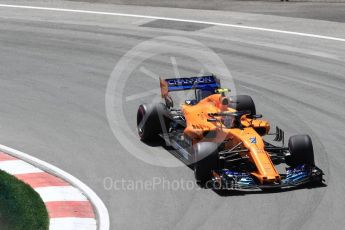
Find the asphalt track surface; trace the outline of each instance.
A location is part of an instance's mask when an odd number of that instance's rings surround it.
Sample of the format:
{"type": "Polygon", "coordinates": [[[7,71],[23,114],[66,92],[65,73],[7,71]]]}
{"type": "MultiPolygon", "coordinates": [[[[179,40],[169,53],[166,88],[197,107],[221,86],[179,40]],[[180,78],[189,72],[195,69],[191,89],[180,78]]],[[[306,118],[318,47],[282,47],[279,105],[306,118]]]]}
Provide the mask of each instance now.
{"type": "MultiPolygon", "coordinates": [[[[345,22],[345,16],[344,0],[341,4],[341,0],[337,1],[330,1],[327,3],[327,0],[311,2],[305,1],[296,1],[282,2],[279,0],[257,1],[239,1],[227,0],[205,1],[200,2],[200,0],[177,0],[173,1],[167,0],[154,1],[150,0],[83,0],[85,2],[93,2],[113,4],[138,5],[144,6],[169,7],[191,9],[218,10],[236,11],[239,12],[256,13],[270,15],[277,15],[281,16],[302,18],[317,19],[339,22],[345,22]]],[[[80,2],[81,0],[70,0],[80,2]]]]}
{"type": "MultiPolygon", "coordinates": [[[[320,39],[213,26],[204,28],[188,24],[176,24],[144,19],[59,13],[1,8],[0,21],[0,137],[1,143],[26,152],[55,165],[77,177],[90,186],[101,198],[108,208],[111,218],[111,229],[315,229],[342,229],[345,225],[345,154],[344,136],[345,102],[344,90],[345,86],[345,43],[320,39]],[[209,189],[165,189],[159,186],[155,189],[109,189],[103,186],[105,177],[115,180],[151,181],[158,177],[170,181],[179,180],[190,181],[194,180],[193,172],[187,167],[166,167],[154,166],[137,159],[114,137],[107,120],[105,105],[105,96],[108,80],[117,62],[132,48],[140,43],[161,36],[180,36],[198,41],[214,51],[224,62],[234,78],[237,93],[250,94],[256,102],[258,111],[289,134],[308,133],[313,137],[317,164],[326,172],[326,186],[274,193],[231,193],[219,194],[209,189]]],[[[156,81],[137,69],[129,78],[123,92],[125,96],[122,106],[131,131],[135,129],[135,114],[138,104],[152,100],[150,95],[135,99],[136,93],[156,89],[156,81]]],[[[202,65],[188,56],[180,56],[170,53],[148,59],[142,66],[158,75],[173,76],[176,72],[173,64],[175,59],[180,75],[194,75],[199,73],[202,65]]],[[[131,143],[147,153],[157,151],[167,156],[172,162],[180,162],[163,148],[146,146],[137,139],[132,139],[131,143]]],[[[343,38],[344,26],[340,24],[329,24],[335,28],[333,34],[343,38]]],[[[207,12],[207,17],[216,20],[220,13],[207,12]]],[[[82,7],[94,10],[96,6],[82,3],[82,7]]],[[[177,17],[182,12],[169,9],[170,13],[177,17]]],[[[131,6],[113,10],[132,11],[131,6]]],[[[184,48],[183,40],[174,45],[184,48]]],[[[68,3],[54,4],[60,7],[66,7],[68,3]]],[[[307,21],[321,26],[320,21],[307,21]]],[[[266,16],[261,16],[263,22],[268,23],[266,16]]],[[[296,30],[302,25],[296,20],[296,30]]],[[[187,53],[190,49],[185,47],[187,53]]]]}

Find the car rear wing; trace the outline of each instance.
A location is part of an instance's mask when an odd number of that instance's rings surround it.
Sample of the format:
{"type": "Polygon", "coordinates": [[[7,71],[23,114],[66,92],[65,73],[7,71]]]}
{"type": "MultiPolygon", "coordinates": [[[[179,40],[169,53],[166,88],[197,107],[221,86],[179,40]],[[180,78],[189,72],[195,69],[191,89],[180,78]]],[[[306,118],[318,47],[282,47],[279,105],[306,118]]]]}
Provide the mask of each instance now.
{"type": "Polygon", "coordinates": [[[187,78],[178,78],[160,79],[160,82],[161,92],[163,99],[167,94],[168,96],[168,92],[175,91],[179,91],[195,89],[203,89],[211,91],[215,91],[217,89],[221,88],[220,82],[218,78],[217,77],[213,75],[208,75],[210,76],[191,77],[187,78]]]}

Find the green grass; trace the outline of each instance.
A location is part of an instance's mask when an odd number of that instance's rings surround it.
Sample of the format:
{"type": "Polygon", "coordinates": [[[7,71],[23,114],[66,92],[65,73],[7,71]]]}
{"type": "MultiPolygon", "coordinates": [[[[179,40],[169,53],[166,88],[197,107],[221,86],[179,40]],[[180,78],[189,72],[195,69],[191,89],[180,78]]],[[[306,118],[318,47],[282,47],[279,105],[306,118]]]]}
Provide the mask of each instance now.
{"type": "Polygon", "coordinates": [[[30,186],[19,180],[13,176],[8,174],[1,170],[0,171],[0,230],[49,230],[49,220],[47,211],[45,205],[38,193],[33,190],[30,186]]]}

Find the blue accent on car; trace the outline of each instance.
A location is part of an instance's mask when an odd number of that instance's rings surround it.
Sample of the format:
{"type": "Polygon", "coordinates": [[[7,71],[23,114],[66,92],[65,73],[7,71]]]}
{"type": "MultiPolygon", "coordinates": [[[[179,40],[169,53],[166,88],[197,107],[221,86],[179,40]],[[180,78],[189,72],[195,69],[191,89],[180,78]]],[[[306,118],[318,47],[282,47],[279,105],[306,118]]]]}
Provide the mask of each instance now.
{"type": "Polygon", "coordinates": [[[286,177],[283,182],[286,183],[296,183],[304,181],[306,179],[310,178],[311,174],[310,176],[311,171],[310,168],[305,165],[299,165],[299,166],[292,168],[287,168],[286,173],[287,171],[286,177]]]}
{"type": "Polygon", "coordinates": [[[299,165],[295,167],[286,168],[287,173],[283,176],[281,173],[282,179],[281,183],[276,182],[271,184],[261,184],[257,183],[254,177],[250,173],[244,172],[240,172],[227,169],[224,169],[217,172],[221,180],[217,182],[217,177],[212,179],[220,184],[222,189],[234,190],[241,189],[247,190],[269,188],[278,188],[295,187],[312,182],[321,182],[323,181],[322,177],[323,173],[320,169],[315,166],[307,165],[299,165]]]}
{"type": "Polygon", "coordinates": [[[220,88],[220,84],[218,80],[215,76],[211,75],[211,76],[194,77],[186,78],[180,78],[164,79],[167,83],[168,87],[168,91],[177,91],[181,90],[198,89],[204,89],[208,88],[214,91],[216,89],[220,88]]]}
{"type": "Polygon", "coordinates": [[[255,186],[256,184],[252,177],[251,178],[250,174],[244,172],[240,172],[228,170],[222,170],[222,175],[224,175],[226,180],[231,179],[232,179],[234,183],[238,186],[255,186]]]}
{"type": "Polygon", "coordinates": [[[252,144],[256,144],[257,142],[256,137],[252,137],[254,138],[250,138],[250,143],[252,144]]]}

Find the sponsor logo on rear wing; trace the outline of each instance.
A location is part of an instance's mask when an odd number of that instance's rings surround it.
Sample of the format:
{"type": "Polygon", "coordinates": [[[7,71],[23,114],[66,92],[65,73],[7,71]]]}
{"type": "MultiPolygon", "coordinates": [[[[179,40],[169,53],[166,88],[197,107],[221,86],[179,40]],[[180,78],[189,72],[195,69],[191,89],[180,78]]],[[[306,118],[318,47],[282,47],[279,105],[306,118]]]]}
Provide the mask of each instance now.
{"type": "Polygon", "coordinates": [[[186,78],[177,78],[165,79],[161,79],[161,84],[162,96],[172,91],[177,91],[195,89],[205,89],[207,88],[213,90],[220,88],[220,82],[215,76],[211,75],[209,76],[194,77],[186,78]]]}

